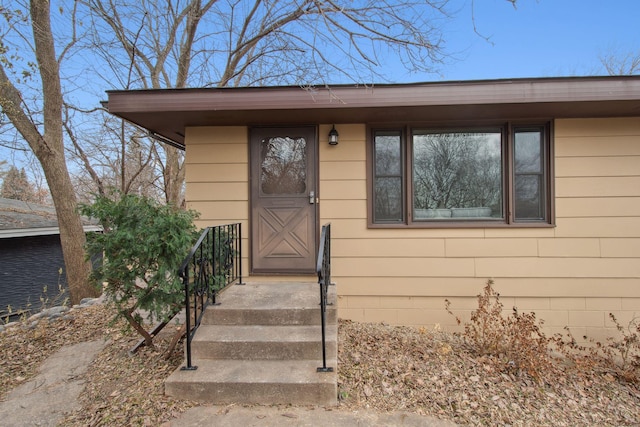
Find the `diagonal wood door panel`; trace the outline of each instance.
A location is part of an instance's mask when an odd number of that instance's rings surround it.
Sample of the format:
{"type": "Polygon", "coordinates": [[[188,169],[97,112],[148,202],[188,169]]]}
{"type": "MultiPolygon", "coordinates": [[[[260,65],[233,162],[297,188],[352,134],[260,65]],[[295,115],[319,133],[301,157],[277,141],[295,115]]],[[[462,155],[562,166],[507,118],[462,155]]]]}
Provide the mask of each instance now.
{"type": "Polygon", "coordinates": [[[281,208],[266,208],[261,210],[258,222],[259,242],[260,246],[259,251],[263,256],[268,257],[288,256],[291,257],[307,257],[310,251],[309,244],[308,227],[309,229],[308,217],[303,209],[281,208]]]}
{"type": "Polygon", "coordinates": [[[260,128],[252,129],[251,138],[251,188],[252,220],[251,263],[253,273],[305,273],[314,271],[316,254],[317,212],[315,200],[316,182],[315,160],[316,156],[315,128],[306,127],[302,128],[260,128]]]}

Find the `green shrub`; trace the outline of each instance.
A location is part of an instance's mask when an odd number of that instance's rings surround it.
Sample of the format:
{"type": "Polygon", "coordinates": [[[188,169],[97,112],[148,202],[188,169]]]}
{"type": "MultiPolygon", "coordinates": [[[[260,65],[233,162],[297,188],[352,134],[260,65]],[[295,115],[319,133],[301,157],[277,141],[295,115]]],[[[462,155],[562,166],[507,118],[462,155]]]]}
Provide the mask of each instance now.
{"type": "Polygon", "coordinates": [[[92,205],[81,205],[81,213],[99,220],[104,229],[104,233],[91,233],[88,237],[87,254],[103,254],[103,260],[94,269],[92,277],[99,285],[104,283],[106,296],[115,304],[119,315],[125,318],[133,328],[145,338],[146,345],[152,346],[152,338],[142,325],[143,321],[140,311],[148,312],[148,318],[166,321],[184,301],[184,293],[177,271],[194,242],[195,228],[193,221],[198,215],[193,211],[184,211],[168,205],[161,205],[152,199],[130,194],[122,195],[115,193],[109,196],[99,196],[92,205]]]}

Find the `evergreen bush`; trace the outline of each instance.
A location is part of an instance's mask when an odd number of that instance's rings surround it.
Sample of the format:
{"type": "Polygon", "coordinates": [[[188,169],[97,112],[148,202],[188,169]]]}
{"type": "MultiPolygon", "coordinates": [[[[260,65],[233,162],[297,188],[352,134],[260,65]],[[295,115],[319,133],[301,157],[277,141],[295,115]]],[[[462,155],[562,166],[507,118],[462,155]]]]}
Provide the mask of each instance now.
{"type": "Polygon", "coordinates": [[[87,254],[103,254],[103,261],[94,268],[92,277],[98,286],[104,284],[106,297],[114,303],[119,315],[125,318],[134,329],[144,337],[146,345],[152,346],[152,336],[143,328],[143,312],[149,320],[167,321],[184,302],[184,293],[178,273],[178,269],[195,241],[196,231],[193,221],[197,216],[196,212],[182,210],[170,205],[163,205],[150,198],[129,194],[114,193],[107,196],[98,196],[92,205],[81,205],[81,213],[99,220],[104,229],[104,233],[91,233],[88,237],[87,254]]]}

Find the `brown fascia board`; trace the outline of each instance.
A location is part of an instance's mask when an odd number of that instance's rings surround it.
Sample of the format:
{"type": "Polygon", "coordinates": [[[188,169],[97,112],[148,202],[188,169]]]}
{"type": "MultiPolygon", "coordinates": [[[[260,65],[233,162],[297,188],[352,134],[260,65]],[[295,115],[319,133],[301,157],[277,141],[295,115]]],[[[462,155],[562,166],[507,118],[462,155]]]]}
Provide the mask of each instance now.
{"type": "Polygon", "coordinates": [[[165,137],[184,145],[184,128],[190,126],[221,125],[246,125],[336,123],[453,120],[506,119],[541,117],[555,118],[574,117],[640,116],[640,76],[607,76],[473,81],[357,86],[336,86],[317,88],[285,87],[187,89],[109,91],[108,110],[112,113],[165,137]]]}

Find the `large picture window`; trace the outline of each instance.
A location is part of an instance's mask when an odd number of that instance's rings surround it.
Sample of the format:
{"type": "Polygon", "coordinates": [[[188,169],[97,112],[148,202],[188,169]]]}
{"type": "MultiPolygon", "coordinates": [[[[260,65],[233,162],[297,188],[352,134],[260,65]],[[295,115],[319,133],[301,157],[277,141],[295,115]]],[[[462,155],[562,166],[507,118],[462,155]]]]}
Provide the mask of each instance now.
{"type": "Polygon", "coordinates": [[[373,168],[372,179],[372,223],[423,226],[436,226],[440,224],[476,225],[539,224],[551,224],[550,151],[550,132],[548,124],[525,126],[507,124],[488,128],[446,129],[413,128],[392,130],[373,130],[371,150],[373,168]]]}

